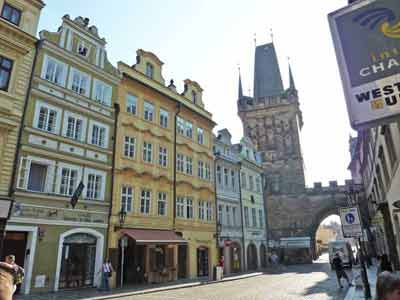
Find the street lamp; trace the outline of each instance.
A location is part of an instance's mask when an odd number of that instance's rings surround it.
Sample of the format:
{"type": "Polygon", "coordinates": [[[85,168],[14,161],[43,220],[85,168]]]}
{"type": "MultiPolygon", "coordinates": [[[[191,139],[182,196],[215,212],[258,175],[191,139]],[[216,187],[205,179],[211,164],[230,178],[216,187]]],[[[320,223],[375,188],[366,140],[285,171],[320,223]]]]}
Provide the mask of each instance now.
{"type": "MultiPolygon", "coordinates": [[[[365,299],[370,299],[371,295],[370,284],[369,284],[367,272],[365,264],[365,257],[363,252],[363,248],[361,243],[361,239],[359,236],[358,239],[359,248],[360,256],[361,272],[364,288],[364,295],[365,299]]],[[[361,215],[359,204],[359,196],[360,190],[354,188],[353,184],[351,184],[345,192],[345,194],[347,197],[348,202],[349,206],[355,206],[361,215]]],[[[360,216],[361,228],[361,233],[363,236],[364,232],[364,224],[362,216],[360,216]]]]}
{"type": "Polygon", "coordinates": [[[3,247],[5,237],[5,233],[7,221],[10,217],[13,205],[13,200],[5,198],[0,198],[0,257],[2,257],[3,247]]]}
{"type": "Polygon", "coordinates": [[[119,219],[120,227],[124,227],[123,226],[125,222],[125,219],[127,214],[124,208],[121,208],[121,209],[119,213],[119,219]]]}

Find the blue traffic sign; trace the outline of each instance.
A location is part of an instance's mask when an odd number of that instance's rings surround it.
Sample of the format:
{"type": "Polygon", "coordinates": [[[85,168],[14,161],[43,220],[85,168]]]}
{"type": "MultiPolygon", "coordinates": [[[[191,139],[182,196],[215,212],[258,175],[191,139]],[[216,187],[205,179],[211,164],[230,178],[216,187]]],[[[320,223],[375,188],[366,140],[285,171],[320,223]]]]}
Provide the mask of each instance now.
{"type": "Polygon", "coordinates": [[[355,219],[355,217],[353,213],[347,213],[345,216],[345,218],[346,222],[350,224],[354,223],[355,219]]]}

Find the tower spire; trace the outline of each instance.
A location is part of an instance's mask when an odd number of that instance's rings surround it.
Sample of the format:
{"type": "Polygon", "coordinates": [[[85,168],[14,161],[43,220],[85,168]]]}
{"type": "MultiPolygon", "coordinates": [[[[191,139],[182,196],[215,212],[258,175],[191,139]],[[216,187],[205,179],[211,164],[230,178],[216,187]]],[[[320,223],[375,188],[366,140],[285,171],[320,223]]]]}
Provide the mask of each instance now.
{"type": "Polygon", "coordinates": [[[289,89],[292,90],[296,90],[296,89],[293,76],[290,63],[290,58],[288,57],[289,73],[289,89]]]}
{"type": "Polygon", "coordinates": [[[243,92],[241,79],[240,66],[238,67],[239,75],[239,79],[238,94],[238,99],[244,98],[243,97],[243,92]]]}

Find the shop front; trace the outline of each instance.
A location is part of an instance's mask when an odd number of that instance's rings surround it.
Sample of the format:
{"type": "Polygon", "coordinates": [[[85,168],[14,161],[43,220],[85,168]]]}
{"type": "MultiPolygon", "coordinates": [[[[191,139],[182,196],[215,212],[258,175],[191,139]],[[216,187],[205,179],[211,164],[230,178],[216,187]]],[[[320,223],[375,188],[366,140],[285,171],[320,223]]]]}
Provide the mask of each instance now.
{"type": "Polygon", "coordinates": [[[174,232],[170,230],[136,229],[124,229],[120,231],[121,238],[127,237],[127,244],[120,243],[119,260],[118,266],[117,285],[130,285],[150,283],[161,283],[175,281],[180,276],[182,271],[178,265],[178,252],[181,252],[183,248],[186,244],[185,240],[174,232]]]}
{"type": "Polygon", "coordinates": [[[228,239],[225,239],[223,245],[224,246],[222,252],[224,256],[224,274],[226,274],[237,273],[241,271],[242,265],[241,259],[242,255],[242,250],[241,246],[239,242],[228,239]]]}

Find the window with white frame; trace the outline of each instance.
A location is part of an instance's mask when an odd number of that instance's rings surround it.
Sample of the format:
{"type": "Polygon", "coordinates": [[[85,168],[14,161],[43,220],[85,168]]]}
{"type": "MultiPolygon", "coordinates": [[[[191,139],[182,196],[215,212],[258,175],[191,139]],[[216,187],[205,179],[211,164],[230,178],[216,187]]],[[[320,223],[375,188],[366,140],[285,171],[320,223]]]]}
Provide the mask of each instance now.
{"type": "Polygon", "coordinates": [[[78,167],[60,163],[58,166],[59,174],[58,176],[59,180],[59,186],[58,190],[59,194],[68,196],[72,196],[78,184],[78,181],[80,177],[80,168],[78,167]]]}
{"type": "Polygon", "coordinates": [[[165,192],[159,192],[158,195],[158,215],[161,216],[165,216],[166,214],[166,209],[167,197],[167,193],[165,192]]]}
{"type": "Polygon", "coordinates": [[[124,139],[124,155],[125,157],[134,158],[135,156],[135,149],[136,141],[135,137],[125,136],[124,139]]]}
{"type": "Polygon", "coordinates": [[[109,127],[106,125],[92,120],[88,123],[90,124],[89,129],[89,144],[95,145],[99,147],[106,148],[108,147],[108,137],[109,127]]]}
{"type": "Polygon", "coordinates": [[[212,221],[213,218],[212,213],[212,203],[210,202],[206,202],[206,217],[207,221],[212,221]]]}
{"type": "Polygon", "coordinates": [[[143,145],[143,161],[150,163],[152,163],[152,144],[148,142],[144,142],[143,145]]]}
{"type": "Polygon", "coordinates": [[[249,188],[252,192],[254,189],[254,177],[251,175],[249,175],[249,188]]]}
{"type": "Polygon", "coordinates": [[[127,94],[126,99],[126,110],[127,112],[132,114],[135,115],[137,114],[137,97],[131,94],[127,94]]]}
{"type": "Polygon", "coordinates": [[[200,144],[204,144],[204,132],[202,128],[197,128],[197,142],[200,144]]]}
{"type": "Polygon", "coordinates": [[[181,117],[177,117],[177,131],[180,135],[184,135],[185,133],[185,122],[181,117]]]}
{"type": "Polygon", "coordinates": [[[256,176],[256,191],[257,193],[261,193],[261,180],[259,176],[256,176]]]}
{"type": "Polygon", "coordinates": [[[229,177],[228,179],[229,174],[229,170],[226,168],[224,168],[224,185],[227,189],[229,186],[229,177]]]}
{"type": "Polygon", "coordinates": [[[177,197],[176,205],[176,209],[177,217],[184,218],[185,218],[185,198],[183,197],[177,197]]]}
{"type": "Polygon", "coordinates": [[[233,170],[231,170],[231,182],[232,190],[235,191],[236,191],[236,184],[235,171],[233,170]]]}
{"type": "Polygon", "coordinates": [[[64,136],[81,142],[85,140],[86,134],[86,129],[87,119],[82,116],[79,115],[65,110],[64,114],[63,135],[64,136]]]}
{"type": "Polygon", "coordinates": [[[224,224],[223,217],[223,207],[222,205],[218,205],[218,220],[219,224],[224,224]]]}
{"type": "Polygon", "coordinates": [[[121,210],[125,211],[126,212],[132,212],[133,208],[133,188],[130,186],[122,186],[121,191],[121,210]]]}
{"type": "Polygon", "coordinates": [[[67,70],[67,65],[49,56],[45,55],[44,61],[42,69],[41,78],[52,82],[56,84],[64,87],[65,85],[67,70]]]}
{"type": "Polygon", "coordinates": [[[76,49],[78,54],[84,57],[85,58],[87,58],[89,55],[90,50],[90,46],[86,45],[86,43],[85,42],[81,40],[78,45],[77,49],[76,49]]]}
{"type": "Polygon", "coordinates": [[[197,104],[197,93],[194,91],[192,91],[192,100],[194,104],[197,104]]]}
{"type": "Polygon", "coordinates": [[[177,171],[181,172],[184,172],[184,156],[183,154],[177,153],[177,167],[176,165],[177,171]]]}
{"type": "Polygon", "coordinates": [[[217,181],[218,185],[220,185],[221,187],[222,183],[222,177],[221,170],[221,166],[218,165],[216,171],[217,181]]]}
{"type": "Polygon", "coordinates": [[[198,177],[203,179],[204,177],[204,162],[199,160],[198,163],[198,177]]]}
{"type": "Polygon", "coordinates": [[[205,165],[205,178],[206,180],[210,180],[211,178],[211,171],[210,164],[206,162],[205,165]]]}
{"type": "Polygon", "coordinates": [[[144,101],[144,119],[148,121],[153,121],[154,115],[154,105],[151,103],[147,101],[144,101]]]}
{"type": "Polygon", "coordinates": [[[198,207],[198,218],[201,220],[205,220],[206,218],[206,205],[205,201],[201,200],[199,200],[198,207]]]}
{"type": "Polygon", "coordinates": [[[169,112],[164,109],[160,108],[160,126],[164,128],[168,128],[169,118],[169,112]]]}
{"type": "Polygon", "coordinates": [[[257,227],[257,221],[256,208],[252,208],[252,225],[253,227],[257,227]]]}
{"type": "Polygon", "coordinates": [[[228,204],[226,207],[226,214],[227,226],[231,226],[232,225],[231,214],[231,208],[228,204]]]}
{"type": "Polygon", "coordinates": [[[241,187],[245,189],[247,188],[246,173],[242,172],[241,173],[241,187]]]}
{"type": "Polygon", "coordinates": [[[84,182],[86,189],[85,197],[86,199],[97,200],[104,200],[106,174],[106,172],[87,168],[85,170],[85,184],[84,182]]]}
{"type": "Polygon", "coordinates": [[[188,156],[186,156],[186,174],[191,175],[192,175],[193,171],[193,169],[192,158],[188,156]]]}
{"type": "Polygon", "coordinates": [[[74,68],[71,68],[71,70],[69,82],[69,88],[73,91],[79,94],[84,96],[89,97],[90,77],[89,75],[74,68]]]}
{"type": "Polygon", "coordinates": [[[150,78],[153,78],[154,74],[154,67],[151,63],[147,62],[146,64],[146,68],[145,75],[150,78]]]}
{"type": "MultiPolygon", "coordinates": [[[[23,175],[20,170],[20,177],[19,182],[24,182],[24,184],[19,184],[19,187],[24,188],[30,191],[37,192],[51,192],[51,184],[50,182],[53,177],[54,179],[54,163],[52,167],[49,161],[45,160],[43,161],[30,159],[28,158],[25,162],[27,169],[23,175]]],[[[21,158],[21,165],[23,163],[21,158]]]]}
{"type": "Polygon", "coordinates": [[[36,103],[34,121],[34,127],[39,129],[45,131],[56,134],[60,133],[59,132],[61,120],[61,114],[62,110],[58,108],[41,101],[37,101],[36,103]]]}
{"type": "Polygon", "coordinates": [[[244,209],[244,214],[245,226],[248,227],[250,226],[249,217],[249,211],[248,207],[245,206],[244,209]]]}
{"type": "Polygon", "coordinates": [[[193,219],[193,199],[188,197],[186,199],[186,218],[189,219],[193,219]]]}
{"type": "Polygon", "coordinates": [[[259,225],[262,229],[264,225],[264,217],[263,210],[261,209],[259,209],[259,225]]]}
{"type": "Polygon", "coordinates": [[[112,87],[109,85],[97,79],[94,79],[93,92],[93,99],[96,101],[108,106],[111,106],[112,92],[112,87]]]}
{"type": "Polygon", "coordinates": [[[233,206],[232,209],[232,225],[234,226],[238,225],[236,224],[237,216],[237,211],[235,206],[233,206]]]}
{"type": "Polygon", "coordinates": [[[141,214],[146,214],[147,216],[150,212],[151,193],[151,191],[146,189],[145,189],[144,188],[141,192],[141,196],[140,211],[141,214]]]}
{"type": "Polygon", "coordinates": [[[165,147],[159,146],[159,165],[163,167],[167,167],[167,148],[165,147]]]}
{"type": "Polygon", "coordinates": [[[192,139],[193,135],[193,126],[191,122],[187,121],[185,123],[185,136],[191,139],[192,139]]]}

